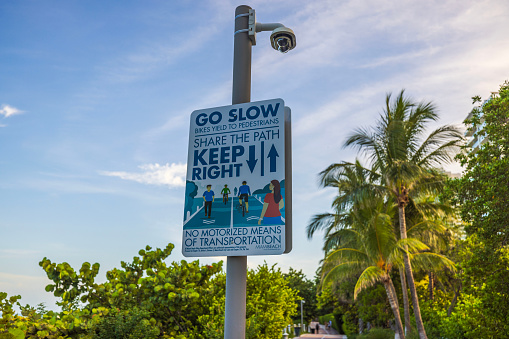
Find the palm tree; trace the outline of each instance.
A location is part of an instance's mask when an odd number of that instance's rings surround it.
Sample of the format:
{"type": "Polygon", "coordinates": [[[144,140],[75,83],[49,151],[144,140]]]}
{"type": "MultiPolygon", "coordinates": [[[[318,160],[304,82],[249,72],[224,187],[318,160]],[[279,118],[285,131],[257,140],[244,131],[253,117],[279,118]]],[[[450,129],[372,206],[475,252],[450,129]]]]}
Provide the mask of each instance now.
{"type": "MultiPolygon", "coordinates": [[[[430,102],[415,103],[404,96],[403,89],[392,103],[391,94],[387,94],[385,107],[376,126],[370,129],[360,128],[347,139],[344,146],[353,146],[366,155],[370,163],[370,170],[376,178],[376,183],[373,187],[391,196],[398,203],[398,219],[401,240],[407,239],[407,231],[405,209],[410,201],[412,191],[435,193],[443,187],[444,183],[443,176],[436,170],[436,166],[452,161],[453,155],[457,150],[462,139],[462,135],[458,129],[449,125],[440,127],[429,134],[426,138],[422,139],[425,127],[428,123],[439,120],[435,106],[430,102]]],[[[409,255],[404,251],[404,265],[412,300],[418,333],[421,339],[427,338],[421,317],[417,294],[409,255]]],[[[334,175],[335,170],[342,169],[342,164],[329,166],[328,172],[321,174],[325,176],[334,175]]]]}
{"type": "MultiPolygon", "coordinates": [[[[454,211],[449,204],[440,202],[438,196],[427,194],[421,194],[414,190],[405,211],[408,228],[407,232],[409,236],[418,239],[430,247],[433,253],[441,253],[441,251],[446,245],[447,241],[451,234],[450,222],[454,217],[454,211]]],[[[412,329],[410,319],[410,312],[408,294],[408,286],[404,270],[404,267],[400,267],[399,271],[402,288],[403,306],[404,304],[405,333],[409,333],[412,329]]],[[[430,277],[430,282],[436,268],[432,267],[425,267],[430,277]]],[[[395,223],[395,228],[400,229],[399,224],[395,223]]]]}
{"type": "MultiPolygon", "coordinates": [[[[307,228],[308,237],[312,237],[316,231],[321,230],[325,231],[324,251],[326,255],[340,247],[345,245],[345,238],[344,229],[352,228],[355,221],[352,210],[358,209],[361,204],[365,204],[365,200],[376,199],[385,197],[384,190],[377,188],[376,182],[380,176],[362,166],[358,160],[354,163],[344,162],[332,165],[321,173],[321,185],[325,187],[335,187],[339,192],[333,202],[334,213],[324,213],[315,216],[307,228]]],[[[451,208],[447,205],[440,203],[433,197],[420,194],[415,196],[410,200],[409,209],[409,218],[412,225],[409,231],[422,241],[431,246],[435,247],[441,235],[446,229],[437,219],[451,212],[451,208]]],[[[403,264],[399,269],[402,286],[405,315],[405,334],[410,331],[410,318],[406,279],[403,264]]],[[[386,202],[395,205],[394,200],[389,196],[386,202]]],[[[438,269],[431,263],[427,262],[427,268],[438,269]]],[[[399,225],[393,220],[393,224],[399,231],[399,225]]],[[[413,195],[419,193],[414,190],[413,195]]]]}
{"type": "Polygon", "coordinates": [[[349,210],[351,224],[336,231],[335,235],[341,238],[341,245],[327,255],[323,268],[326,273],[324,280],[324,285],[332,281],[336,282],[351,276],[357,272],[362,271],[357,281],[354,292],[354,300],[362,289],[380,282],[384,285],[395,320],[399,337],[403,339],[405,335],[399,311],[399,306],[395,289],[390,275],[393,268],[397,268],[403,265],[403,258],[405,254],[410,255],[414,260],[421,261],[433,260],[437,264],[452,266],[452,262],[442,256],[421,252],[428,249],[426,245],[414,238],[398,239],[397,235],[393,226],[393,219],[395,215],[395,204],[387,203],[383,197],[372,195],[362,201],[358,201],[355,207],[349,210]]]}

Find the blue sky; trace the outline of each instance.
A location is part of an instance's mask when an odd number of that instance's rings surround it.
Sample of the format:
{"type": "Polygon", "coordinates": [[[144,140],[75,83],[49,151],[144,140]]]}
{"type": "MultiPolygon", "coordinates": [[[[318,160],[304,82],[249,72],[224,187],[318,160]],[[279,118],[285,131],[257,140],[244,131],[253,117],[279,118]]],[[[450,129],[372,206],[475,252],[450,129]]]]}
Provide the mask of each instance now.
{"type": "MultiPolygon", "coordinates": [[[[100,277],[123,260],[128,261],[144,246],[163,247],[170,241],[177,246],[169,260],[180,260],[185,169],[190,114],[194,110],[231,104],[233,21],[236,1],[0,1],[0,246],[0,291],[23,295],[22,303],[53,305],[53,297],[43,290],[48,281],[38,263],[44,257],[78,267],[85,261],[101,263],[100,277]]],[[[508,32],[509,3],[502,1],[303,1],[251,1],[259,22],[281,22],[296,31],[298,48],[284,55],[271,49],[267,33],[260,33],[253,51],[252,101],[283,98],[293,113],[294,199],[294,249],[290,255],[249,257],[248,264],[277,263],[286,271],[291,265],[312,277],[321,257],[321,235],[307,241],[304,230],[313,214],[328,211],[334,191],[319,189],[316,174],[332,162],[355,159],[354,151],[341,148],[346,137],[354,128],[373,124],[381,111],[386,93],[405,89],[415,100],[433,100],[441,113],[441,124],[460,124],[471,108],[471,97],[478,94],[485,98],[509,77],[509,43],[508,32]]],[[[204,264],[219,258],[199,258],[204,264]]],[[[458,165],[447,167],[459,173],[458,165]]]]}

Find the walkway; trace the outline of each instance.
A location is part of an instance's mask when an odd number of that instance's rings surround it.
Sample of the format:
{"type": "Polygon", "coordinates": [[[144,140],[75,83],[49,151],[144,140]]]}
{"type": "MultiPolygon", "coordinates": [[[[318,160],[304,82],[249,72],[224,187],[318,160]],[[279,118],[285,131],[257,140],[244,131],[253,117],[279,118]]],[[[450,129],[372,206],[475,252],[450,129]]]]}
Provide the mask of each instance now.
{"type": "Polygon", "coordinates": [[[320,327],[319,334],[312,334],[306,333],[297,338],[311,338],[330,339],[347,339],[347,336],[338,334],[336,330],[332,328],[330,329],[326,329],[324,325],[320,325],[320,327]]]}

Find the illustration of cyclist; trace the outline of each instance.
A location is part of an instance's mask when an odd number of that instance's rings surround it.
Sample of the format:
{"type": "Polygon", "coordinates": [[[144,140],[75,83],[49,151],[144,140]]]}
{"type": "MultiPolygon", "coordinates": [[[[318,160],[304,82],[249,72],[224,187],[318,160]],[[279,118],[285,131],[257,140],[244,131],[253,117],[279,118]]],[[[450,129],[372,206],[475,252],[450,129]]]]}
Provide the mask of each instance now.
{"type": "Polygon", "coordinates": [[[228,201],[228,196],[231,192],[230,189],[229,189],[227,184],[225,184],[224,187],[221,192],[223,196],[223,203],[226,205],[228,201]]]}
{"type": "Polygon", "coordinates": [[[242,206],[242,200],[244,200],[245,204],[245,209],[247,214],[249,211],[248,198],[251,194],[250,189],[250,187],[248,186],[246,181],[242,181],[242,187],[241,185],[238,192],[239,196],[239,205],[242,206]]]}

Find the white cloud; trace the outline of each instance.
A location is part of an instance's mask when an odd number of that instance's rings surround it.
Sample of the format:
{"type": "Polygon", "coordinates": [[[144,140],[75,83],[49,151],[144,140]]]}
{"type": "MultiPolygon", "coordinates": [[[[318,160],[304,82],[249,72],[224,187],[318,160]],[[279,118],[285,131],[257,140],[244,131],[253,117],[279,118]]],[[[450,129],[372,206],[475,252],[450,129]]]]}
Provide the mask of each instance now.
{"type": "Polygon", "coordinates": [[[101,175],[117,177],[126,180],[137,181],[135,182],[152,185],[166,185],[172,188],[185,186],[186,164],[176,163],[162,165],[155,163],[157,164],[145,164],[138,167],[143,171],[140,173],[117,171],[100,171],[101,175]]]}
{"type": "MultiPolygon", "coordinates": [[[[23,113],[24,112],[14,107],[7,105],[5,105],[5,104],[0,107],[0,115],[2,115],[6,118],[11,116],[14,115],[23,113]]],[[[5,125],[0,125],[0,127],[5,127],[5,125]]]]}
{"type": "Polygon", "coordinates": [[[32,256],[41,252],[39,251],[32,250],[26,249],[4,249],[0,250],[0,258],[5,258],[20,257],[32,256]]]}

